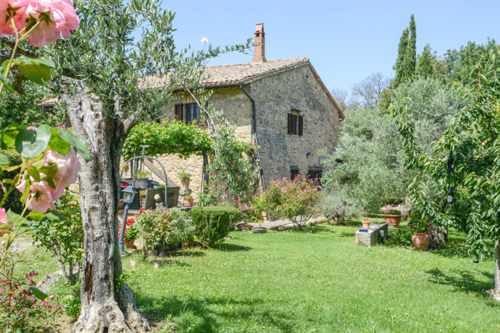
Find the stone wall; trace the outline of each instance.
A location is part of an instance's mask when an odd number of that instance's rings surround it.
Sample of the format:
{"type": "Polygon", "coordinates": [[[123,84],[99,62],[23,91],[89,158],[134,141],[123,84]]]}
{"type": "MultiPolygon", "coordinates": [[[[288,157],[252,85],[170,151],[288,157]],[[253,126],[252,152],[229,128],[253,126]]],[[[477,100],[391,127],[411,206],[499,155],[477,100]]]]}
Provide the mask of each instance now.
{"type": "MultiPolygon", "coordinates": [[[[239,140],[249,142],[251,141],[251,126],[252,108],[251,103],[247,96],[243,93],[239,87],[232,87],[228,88],[222,88],[216,89],[210,98],[209,101],[216,110],[222,110],[226,118],[233,124],[237,125],[236,135],[239,140]]],[[[201,190],[202,182],[202,174],[203,158],[200,156],[192,156],[187,159],[183,159],[177,155],[164,155],[157,158],[162,162],[166,169],[168,178],[174,183],[180,184],[176,172],[179,168],[183,168],[193,175],[190,187],[193,191],[195,197],[196,192],[201,190]]],[[[178,103],[188,104],[195,103],[194,99],[187,93],[180,98],[174,101],[169,105],[162,109],[162,114],[159,118],[163,120],[167,118],[171,123],[175,118],[174,105],[178,103]]]]}
{"type": "Polygon", "coordinates": [[[337,111],[318,82],[309,66],[303,66],[296,69],[283,72],[251,83],[248,92],[256,102],[257,126],[257,139],[260,146],[261,158],[265,183],[291,175],[291,166],[298,167],[300,174],[306,174],[310,168],[321,168],[320,157],[317,151],[326,147],[328,153],[332,154],[337,145],[339,130],[339,116],[337,111]],[[296,109],[303,118],[303,136],[288,134],[288,121],[287,114],[291,112],[296,109]]]}

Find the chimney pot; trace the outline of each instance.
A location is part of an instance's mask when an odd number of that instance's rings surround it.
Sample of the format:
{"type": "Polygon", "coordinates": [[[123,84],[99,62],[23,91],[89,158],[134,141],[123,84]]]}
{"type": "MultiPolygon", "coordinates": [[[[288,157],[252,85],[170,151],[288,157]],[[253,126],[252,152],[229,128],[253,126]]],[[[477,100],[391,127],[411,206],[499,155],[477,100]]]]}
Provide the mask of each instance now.
{"type": "Polygon", "coordinates": [[[255,63],[267,62],[265,55],[265,40],[264,23],[260,23],[255,26],[257,27],[256,28],[254,34],[254,45],[255,43],[254,56],[252,62],[255,63]]]}

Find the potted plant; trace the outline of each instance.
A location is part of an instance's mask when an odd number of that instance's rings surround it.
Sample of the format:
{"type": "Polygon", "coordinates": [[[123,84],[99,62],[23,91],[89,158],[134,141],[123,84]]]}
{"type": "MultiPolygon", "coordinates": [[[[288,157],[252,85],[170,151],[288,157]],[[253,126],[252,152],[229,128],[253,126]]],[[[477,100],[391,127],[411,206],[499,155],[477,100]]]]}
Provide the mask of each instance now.
{"type": "Polygon", "coordinates": [[[386,224],[387,222],[390,227],[398,227],[401,221],[402,216],[400,210],[392,209],[383,209],[382,208],[381,213],[384,217],[386,224]]]}
{"type": "Polygon", "coordinates": [[[189,195],[184,196],[183,206],[186,207],[193,207],[194,203],[192,195],[189,194],[189,195]]]}
{"type": "Polygon", "coordinates": [[[420,220],[415,221],[417,222],[410,222],[409,225],[414,232],[412,236],[412,242],[416,250],[423,251],[427,250],[429,243],[430,239],[426,231],[431,224],[420,220]]]}
{"type": "Polygon", "coordinates": [[[142,205],[144,199],[146,195],[146,191],[144,190],[140,190],[142,191],[139,191],[140,204],[142,205]]]}
{"type": "Polygon", "coordinates": [[[371,222],[370,222],[368,217],[364,217],[363,221],[362,222],[363,229],[364,229],[368,230],[370,226],[371,222]]]}
{"type": "MultiPolygon", "coordinates": [[[[126,227],[124,235],[124,244],[127,248],[134,249],[135,249],[134,243],[137,238],[139,234],[139,229],[134,227],[135,220],[131,218],[126,221],[126,227]]],[[[119,235],[120,237],[121,227],[119,227],[119,235]]]]}
{"type": "Polygon", "coordinates": [[[146,171],[138,170],[135,174],[134,176],[135,178],[133,186],[137,189],[144,189],[151,188],[152,186],[152,182],[153,181],[148,178],[151,177],[152,173],[146,171]]]}
{"type": "Polygon", "coordinates": [[[177,174],[181,182],[182,188],[184,190],[190,189],[189,188],[189,186],[192,175],[188,172],[183,169],[178,169],[177,174]]]}

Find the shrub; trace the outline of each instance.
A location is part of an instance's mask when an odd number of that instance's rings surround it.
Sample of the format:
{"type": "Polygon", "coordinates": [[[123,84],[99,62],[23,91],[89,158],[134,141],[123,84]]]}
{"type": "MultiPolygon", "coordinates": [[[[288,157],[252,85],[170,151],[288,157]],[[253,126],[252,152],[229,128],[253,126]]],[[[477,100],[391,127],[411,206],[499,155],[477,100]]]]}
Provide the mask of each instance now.
{"type": "Polygon", "coordinates": [[[402,215],[402,212],[400,210],[394,209],[381,209],[380,212],[380,214],[385,215],[402,215]]]}
{"type": "Polygon", "coordinates": [[[358,204],[351,199],[345,197],[340,193],[332,194],[327,196],[324,201],[322,207],[323,215],[329,219],[334,221],[334,224],[342,223],[347,219],[355,219],[361,216],[362,212],[358,204]]]}
{"type": "Polygon", "coordinates": [[[33,244],[39,244],[54,255],[63,273],[66,283],[77,283],[79,272],[82,268],[84,234],[81,215],[80,204],[80,196],[67,190],[64,194],[55,204],[57,211],[61,216],[57,222],[53,218],[48,218],[55,215],[48,215],[39,221],[31,221],[30,228],[33,234],[33,244]]]}
{"type": "Polygon", "coordinates": [[[59,283],[52,289],[52,293],[57,297],[59,304],[64,312],[75,322],[79,317],[81,312],[81,305],[80,290],[81,286],[80,283],[73,285],[68,285],[64,283],[59,283]]]}
{"type": "Polygon", "coordinates": [[[168,246],[181,242],[186,242],[191,239],[194,231],[192,226],[186,222],[187,214],[181,210],[175,209],[168,210],[160,209],[144,211],[137,216],[135,223],[144,242],[144,259],[152,252],[158,254],[162,250],[166,250],[168,246]]]}
{"type": "Polygon", "coordinates": [[[204,243],[210,246],[214,246],[228,235],[230,226],[238,221],[240,215],[240,211],[233,207],[208,206],[210,207],[195,207],[190,212],[190,216],[192,217],[195,228],[195,236],[204,243]]]}
{"type": "Polygon", "coordinates": [[[300,175],[293,180],[286,178],[279,180],[270,182],[271,184],[266,192],[265,192],[257,199],[253,201],[257,210],[265,211],[277,218],[291,220],[295,226],[301,227],[313,216],[319,213],[319,209],[318,205],[323,195],[318,190],[313,180],[306,177],[306,176],[300,175]]]}
{"type": "Polygon", "coordinates": [[[409,224],[408,226],[403,226],[396,228],[390,228],[389,231],[389,237],[385,240],[385,244],[390,245],[408,246],[412,246],[412,236],[414,232],[414,231],[409,224]]]}

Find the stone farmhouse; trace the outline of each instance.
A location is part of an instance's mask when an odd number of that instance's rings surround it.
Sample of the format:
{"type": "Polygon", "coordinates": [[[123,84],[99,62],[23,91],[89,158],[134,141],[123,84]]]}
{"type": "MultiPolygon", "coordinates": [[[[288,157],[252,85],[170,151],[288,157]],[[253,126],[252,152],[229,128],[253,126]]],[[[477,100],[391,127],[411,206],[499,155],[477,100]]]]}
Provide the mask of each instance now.
{"type": "MultiPolygon", "coordinates": [[[[256,25],[254,36],[255,51],[252,63],[208,67],[206,71],[207,79],[203,81],[203,87],[214,91],[209,101],[216,110],[223,110],[225,117],[237,126],[236,134],[239,139],[260,145],[259,158],[262,170],[262,178],[260,184],[266,187],[269,181],[302,174],[307,174],[313,177],[321,177],[323,169],[317,151],[326,147],[328,153],[333,153],[338,144],[339,123],[344,116],[309,60],[305,58],[267,60],[265,54],[265,40],[264,23],[256,25]]],[[[166,168],[170,186],[180,184],[175,172],[181,167],[192,174],[191,187],[194,193],[202,188],[202,174],[203,158],[195,155],[185,160],[174,155],[167,155],[159,158],[166,168]]],[[[200,109],[190,94],[180,92],[180,98],[163,108],[161,116],[156,120],[167,119],[171,122],[175,119],[189,123],[196,119],[199,123],[200,109]]]]}

